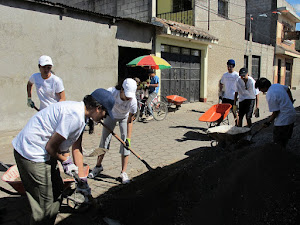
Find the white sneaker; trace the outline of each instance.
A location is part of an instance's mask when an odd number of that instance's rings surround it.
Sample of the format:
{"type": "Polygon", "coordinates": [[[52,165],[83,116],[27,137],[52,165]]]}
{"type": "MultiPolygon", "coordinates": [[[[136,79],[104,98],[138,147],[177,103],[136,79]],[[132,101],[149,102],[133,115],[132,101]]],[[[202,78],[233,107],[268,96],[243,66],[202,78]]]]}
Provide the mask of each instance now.
{"type": "Polygon", "coordinates": [[[148,121],[153,120],[153,116],[151,115],[147,117],[146,120],[148,121]]]}
{"type": "Polygon", "coordinates": [[[100,174],[103,170],[102,164],[101,166],[95,166],[92,171],[88,174],[88,178],[94,178],[100,174]]]}
{"type": "Polygon", "coordinates": [[[128,176],[126,172],[122,172],[120,175],[120,177],[122,181],[123,184],[126,184],[130,182],[130,178],[129,180],[128,176]]]}

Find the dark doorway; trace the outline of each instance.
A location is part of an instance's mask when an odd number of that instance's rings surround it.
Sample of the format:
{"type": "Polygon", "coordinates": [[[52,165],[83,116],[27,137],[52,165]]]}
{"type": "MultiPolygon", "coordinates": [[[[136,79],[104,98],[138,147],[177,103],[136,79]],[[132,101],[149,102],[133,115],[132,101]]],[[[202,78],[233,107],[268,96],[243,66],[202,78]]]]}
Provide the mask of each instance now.
{"type": "Polygon", "coordinates": [[[281,77],[281,59],[278,59],[278,76],[277,83],[279,83],[280,85],[281,77]]]}
{"type": "Polygon", "coordinates": [[[147,75],[142,67],[127,67],[126,64],[130,62],[132,60],[140,56],[147,55],[151,54],[151,50],[142,49],[126,47],[120,47],[119,45],[119,50],[118,69],[118,81],[122,80],[129,77],[131,78],[136,77],[140,78],[143,81],[147,79],[146,77],[147,75]]]}

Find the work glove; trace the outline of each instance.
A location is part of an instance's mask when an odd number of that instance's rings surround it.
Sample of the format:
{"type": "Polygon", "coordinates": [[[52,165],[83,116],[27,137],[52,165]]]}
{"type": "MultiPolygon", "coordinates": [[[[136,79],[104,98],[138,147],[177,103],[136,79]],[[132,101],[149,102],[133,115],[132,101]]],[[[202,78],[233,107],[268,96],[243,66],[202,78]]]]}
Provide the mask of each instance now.
{"type": "Polygon", "coordinates": [[[254,114],[257,119],[260,115],[259,114],[259,108],[257,108],[254,110],[254,114]]]}
{"type": "Polygon", "coordinates": [[[68,160],[63,161],[62,164],[65,174],[70,175],[68,176],[73,176],[73,173],[72,172],[78,173],[78,168],[73,162],[70,156],[66,159],[68,160]]]}
{"type": "Polygon", "coordinates": [[[237,105],[233,105],[232,110],[235,115],[237,111],[237,105]]]}
{"type": "Polygon", "coordinates": [[[34,108],[35,104],[34,103],[31,99],[31,97],[28,97],[27,99],[27,103],[28,107],[34,108]]]}
{"type": "Polygon", "coordinates": [[[81,180],[77,181],[75,178],[75,181],[77,185],[76,186],[76,191],[83,194],[85,196],[90,196],[91,194],[91,189],[88,184],[87,179],[87,177],[80,177],[79,179],[81,180]]]}
{"type": "Polygon", "coordinates": [[[130,138],[126,138],[125,144],[127,145],[125,146],[130,148],[131,146],[131,139],[130,138]]]}

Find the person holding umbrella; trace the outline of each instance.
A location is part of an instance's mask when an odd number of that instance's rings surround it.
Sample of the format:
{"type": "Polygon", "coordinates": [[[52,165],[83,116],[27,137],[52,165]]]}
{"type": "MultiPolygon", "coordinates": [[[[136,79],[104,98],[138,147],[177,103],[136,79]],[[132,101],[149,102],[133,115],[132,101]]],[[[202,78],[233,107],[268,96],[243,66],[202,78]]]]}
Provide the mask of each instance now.
{"type": "Polygon", "coordinates": [[[112,94],[106,90],[102,89],[97,89],[90,95],[85,96],[82,102],[65,101],[50,105],[33,116],[19,134],[13,139],[14,155],[23,185],[25,189],[32,212],[30,224],[54,224],[61,202],[61,196],[63,184],[57,164],[57,159],[61,162],[65,173],[72,176],[75,171],[81,180],[77,186],[77,190],[86,196],[91,196],[91,190],[87,182],[87,178],[84,173],[83,164],[82,145],[82,135],[85,125],[86,118],[90,118],[97,122],[104,118],[108,113],[112,117],[112,109],[115,103],[112,94]],[[71,145],[72,149],[73,161],[70,157],[66,157],[63,153],[68,150],[71,145]]]}
{"type": "Polygon", "coordinates": [[[51,71],[53,64],[52,60],[48,55],[44,55],[39,58],[39,62],[38,66],[41,73],[36,73],[31,76],[27,84],[27,103],[28,107],[34,108],[35,105],[31,98],[32,96],[32,87],[34,83],[36,87],[37,94],[40,100],[40,106],[39,110],[43,109],[50,105],[50,104],[66,100],[65,94],[64,87],[62,80],[51,71]]]}
{"type": "MultiPolygon", "coordinates": [[[[131,138],[133,123],[133,116],[137,111],[137,102],[136,95],[137,85],[136,81],[131,78],[128,78],[114,87],[107,89],[113,96],[115,101],[115,104],[112,110],[112,116],[109,115],[104,121],[103,124],[110,129],[103,127],[102,134],[99,147],[102,149],[109,149],[110,143],[112,136],[111,131],[113,131],[118,121],[121,135],[121,139],[125,141],[126,144],[129,148],[131,145],[131,138]]],[[[123,184],[129,183],[130,181],[126,172],[127,166],[129,160],[130,150],[124,148],[123,144],[120,144],[120,150],[122,167],[121,168],[120,178],[123,184]]],[[[106,151],[104,151],[98,156],[96,165],[87,177],[94,178],[100,174],[103,170],[102,162],[105,155],[106,151]]]]}

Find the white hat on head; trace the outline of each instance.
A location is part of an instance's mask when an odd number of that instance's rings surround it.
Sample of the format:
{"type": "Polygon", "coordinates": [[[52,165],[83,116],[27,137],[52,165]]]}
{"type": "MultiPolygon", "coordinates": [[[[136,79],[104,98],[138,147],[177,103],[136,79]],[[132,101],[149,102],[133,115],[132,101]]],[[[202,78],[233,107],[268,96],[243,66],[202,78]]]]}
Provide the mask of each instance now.
{"type": "Polygon", "coordinates": [[[136,96],[137,85],[136,81],[131,78],[128,78],[124,80],[122,86],[124,90],[125,96],[128,98],[135,98],[136,96]]]}
{"type": "Polygon", "coordinates": [[[40,57],[39,60],[39,65],[44,66],[49,65],[53,66],[52,59],[48,56],[44,55],[40,57]]]}

